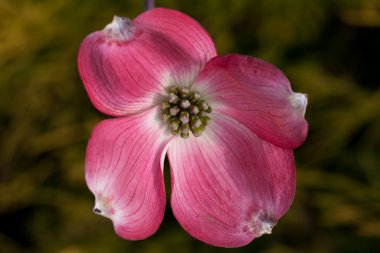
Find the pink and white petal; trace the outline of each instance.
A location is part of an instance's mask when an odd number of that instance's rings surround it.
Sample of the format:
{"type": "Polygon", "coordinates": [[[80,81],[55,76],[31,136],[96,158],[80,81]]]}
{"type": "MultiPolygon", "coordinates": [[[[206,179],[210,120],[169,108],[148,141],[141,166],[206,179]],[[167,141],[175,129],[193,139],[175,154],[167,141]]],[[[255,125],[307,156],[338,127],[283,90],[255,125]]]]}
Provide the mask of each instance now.
{"type": "MultiPolygon", "coordinates": [[[[137,113],[157,105],[159,98],[159,94],[163,94],[163,88],[172,84],[167,83],[168,76],[193,73],[195,68],[199,71],[209,59],[216,55],[215,48],[211,39],[205,30],[193,19],[177,11],[159,8],[145,12],[132,21],[126,18],[115,17],[112,23],[106,26],[103,30],[91,34],[85,38],[80,47],[78,58],[78,67],[81,78],[92,102],[97,109],[106,114],[117,116],[129,115],[137,113]]],[[[196,78],[194,73],[192,79],[196,78]]]]}
{"type": "Polygon", "coordinates": [[[170,137],[161,131],[156,120],[156,109],[126,118],[110,119],[102,121],[94,130],[87,146],[86,163],[86,181],[89,188],[95,197],[95,202],[94,212],[109,218],[112,220],[116,233],[123,238],[131,240],[140,240],[152,235],[158,228],[163,218],[166,200],[162,170],[165,149],[170,137]]]}
{"type": "Polygon", "coordinates": [[[300,146],[306,140],[308,129],[308,124],[304,118],[307,102],[307,96],[300,93],[294,93],[291,89],[290,83],[284,74],[274,66],[262,60],[248,56],[234,55],[226,55],[228,56],[215,57],[209,62],[201,73],[194,87],[202,92],[210,103],[214,112],[230,116],[244,124],[262,138],[270,142],[283,148],[289,148],[293,149],[300,146]]]}
{"type": "Polygon", "coordinates": [[[174,215],[186,231],[194,237],[209,244],[222,247],[237,247],[245,245],[265,233],[270,233],[272,228],[290,207],[295,194],[295,168],[292,150],[280,148],[260,138],[243,125],[233,119],[214,114],[203,135],[199,137],[191,137],[186,140],[179,138],[170,142],[168,149],[168,156],[171,168],[172,180],[172,188],[171,203],[174,215]]]}
{"type": "Polygon", "coordinates": [[[204,65],[217,54],[213,41],[205,29],[195,20],[189,16],[179,11],[171,9],[161,8],[156,8],[149,11],[144,12],[137,17],[134,22],[145,30],[150,30],[153,34],[158,33],[162,34],[166,38],[174,44],[179,46],[182,51],[195,62],[200,63],[200,65],[204,65]]]}

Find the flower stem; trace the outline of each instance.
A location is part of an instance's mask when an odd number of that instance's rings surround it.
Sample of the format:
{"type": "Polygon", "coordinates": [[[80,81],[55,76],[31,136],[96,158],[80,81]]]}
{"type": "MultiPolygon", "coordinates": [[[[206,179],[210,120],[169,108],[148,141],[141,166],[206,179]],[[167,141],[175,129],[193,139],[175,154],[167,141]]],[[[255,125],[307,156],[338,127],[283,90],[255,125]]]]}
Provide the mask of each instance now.
{"type": "Polygon", "coordinates": [[[155,1],[153,0],[144,0],[145,4],[145,10],[149,10],[154,8],[155,6],[155,1]]]}

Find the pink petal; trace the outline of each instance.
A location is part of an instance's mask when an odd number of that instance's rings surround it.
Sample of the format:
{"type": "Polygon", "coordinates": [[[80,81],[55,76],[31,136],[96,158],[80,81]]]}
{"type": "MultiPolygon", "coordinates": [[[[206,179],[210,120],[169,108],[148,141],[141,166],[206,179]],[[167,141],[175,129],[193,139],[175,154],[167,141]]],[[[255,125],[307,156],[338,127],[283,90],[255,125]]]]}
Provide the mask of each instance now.
{"type": "Polygon", "coordinates": [[[235,55],[226,55],[228,56],[216,57],[210,61],[200,75],[194,87],[203,91],[215,112],[233,117],[244,124],[262,138],[274,144],[284,148],[295,148],[301,145],[307,137],[308,125],[304,117],[307,103],[307,99],[306,95],[299,93],[294,93],[291,89],[289,81],[283,73],[272,65],[262,60],[247,56],[235,55]]]}
{"type": "Polygon", "coordinates": [[[172,179],[172,190],[171,203],[174,214],[184,229],[195,238],[210,244],[223,247],[237,247],[245,245],[265,233],[270,233],[272,228],[290,207],[295,193],[295,169],[292,151],[288,149],[282,149],[260,138],[243,125],[230,118],[214,114],[210,123],[201,137],[191,137],[186,140],[178,138],[169,143],[168,154],[171,167],[172,179]]]}
{"type": "Polygon", "coordinates": [[[158,122],[156,122],[156,110],[152,109],[148,112],[125,118],[104,120],[94,130],[88,144],[86,159],[86,181],[89,188],[94,195],[96,200],[94,212],[102,215],[111,219],[117,234],[125,239],[136,240],[143,239],[153,234],[158,228],[163,218],[165,206],[165,194],[162,171],[164,151],[169,138],[160,131],[158,122]]]}
{"type": "Polygon", "coordinates": [[[216,54],[215,45],[205,29],[196,21],[183,13],[176,10],[161,8],[156,8],[149,11],[144,12],[135,19],[135,23],[148,30],[149,29],[154,33],[158,32],[173,43],[180,47],[184,54],[188,54],[194,61],[206,64],[208,60],[217,55],[216,54]]]}
{"type": "Polygon", "coordinates": [[[105,27],[102,31],[95,32],[86,37],[82,43],[79,51],[78,60],[79,73],[91,100],[97,109],[109,115],[118,116],[134,114],[155,106],[158,102],[158,95],[163,92],[165,86],[171,85],[168,81],[168,76],[176,76],[194,72],[194,67],[198,70],[204,66],[209,59],[216,55],[214,44],[205,30],[193,19],[177,11],[157,8],[143,13],[133,21],[125,18],[115,17],[113,22],[105,27]]]}

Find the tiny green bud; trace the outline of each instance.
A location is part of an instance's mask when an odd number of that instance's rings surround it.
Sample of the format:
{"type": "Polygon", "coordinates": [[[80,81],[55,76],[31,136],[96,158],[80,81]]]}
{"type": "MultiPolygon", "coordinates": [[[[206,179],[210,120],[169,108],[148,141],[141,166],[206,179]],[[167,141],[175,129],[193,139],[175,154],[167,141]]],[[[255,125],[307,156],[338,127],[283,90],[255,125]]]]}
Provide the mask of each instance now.
{"type": "Polygon", "coordinates": [[[178,94],[179,90],[178,86],[173,86],[175,87],[171,87],[170,90],[171,93],[178,94]]]}
{"type": "Polygon", "coordinates": [[[180,90],[181,94],[183,97],[187,97],[189,95],[190,91],[188,87],[181,87],[180,90]]]}
{"type": "Polygon", "coordinates": [[[179,116],[179,118],[182,124],[185,124],[189,122],[189,117],[190,117],[188,112],[184,111],[182,111],[179,116]]]}
{"type": "Polygon", "coordinates": [[[189,137],[189,133],[190,132],[186,133],[181,132],[180,135],[181,137],[187,139],[189,137]]]}
{"type": "Polygon", "coordinates": [[[163,121],[167,123],[170,131],[173,135],[179,135],[183,138],[188,138],[191,130],[193,136],[197,137],[201,135],[205,129],[205,127],[209,124],[210,118],[208,114],[211,112],[211,108],[207,102],[201,98],[200,93],[191,91],[190,87],[173,86],[166,89],[168,93],[167,100],[161,104],[163,121]]]}
{"type": "Polygon", "coordinates": [[[163,110],[168,109],[171,107],[171,106],[169,102],[167,101],[166,101],[162,103],[162,109],[165,109],[163,110]]]}
{"type": "Polygon", "coordinates": [[[163,113],[163,118],[164,122],[169,122],[170,118],[171,118],[170,114],[166,113],[163,113]]]}
{"type": "Polygon", "coordinates": [[[209,106],[206,101],[202,100],[198,102],[197,105],[198,106],[200,110],[206,111],[207,110],[209,106]]]}
{"type": "Polygon", "coordinates": [[[203,111],[200,111],[197,115],[197,116],[202,117],[203,117],[207,116],[207,112],[203,111]]]}
{"type": "Polygon", "coordinates": [[[170,93],[169,96],[169,100],[168,100],[170,104],[177,104],[179,100],[179,98],[176,94],[172,93],[170,93]]]}
{"type": "Polygon", "coordinates": [[[190,94],[190,98],[192,101],[196,101],[196,100],[200,99],[201,95],[197,92],[194,92],[190,94]]]}
{"type": "Polygon", "coordinates": [[[197,106],[193,105],[191,105],[189,109],[190,113],[194,115],[198,114],[199,112],[199,108],[197,106]]]}
{"type": "Polygon", "coordinates": [[[188,124],[184,124],[182,125],[180,131],[181,129],[181,133],[189,133],[190,131],[190,125],[187,123],[188,124]]]}
{"type": "Polygon", "coordinates": [[[210,117],[206,116],[205,116],[201,118],[202,124],[202,125],[207,126],[210,119],[210,117]]]}
{"type": "Polygon", "coordinates": [[[196,116],[192,116],[190,120],[191,127],[195,129],[195,128],[199,128],[202,124],[202,122],[199,118],[199,117],[196,116]]]}
{"type": "Polygon", "coordinates": [[[177,119],[175,118],[171,120],[170,123],[170,128],[171,130],[175,130],[175,131],[179,129],[179,127],[180,121],[177,119]]]}
{"type": "Polygon", "coordinates": [[[171,134],[175,136],[178,135],[179,131],[180,130],[171,130],[171,134]]]}
{"type": "Polygon", "coordinates": [[[205,129],[205,128],[203,125],[198,128],[191,129],[192,132],[195,137],[197,137],[201,136],[203,132],[205,129]]]}
{"type": "Polygon", "coordinates": [[[170,108],[170,114],[171,116],[175,116],[181,111],[179,107],[175,106],[174,106],[170,108]]]}
{"type": "Polygon", "coordinates": [[[190,107],[191,105],[190,101],[186,99],[183,99],[182,101],[181,99],[180,106],[182,109],[186,109],[190,107]]]}

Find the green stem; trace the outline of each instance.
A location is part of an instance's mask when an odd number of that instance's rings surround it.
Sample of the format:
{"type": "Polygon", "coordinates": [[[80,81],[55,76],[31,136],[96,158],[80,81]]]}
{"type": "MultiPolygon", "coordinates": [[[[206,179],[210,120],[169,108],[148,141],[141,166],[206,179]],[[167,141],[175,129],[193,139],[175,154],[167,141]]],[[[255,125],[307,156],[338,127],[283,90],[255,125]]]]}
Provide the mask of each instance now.
{"type": "Polygon", "coordinates": [[[149,10],[154,8],[155,6],[155,1],[153,0],[147,0],[143,1],[145,2],[145,10],[149,10]]]}

